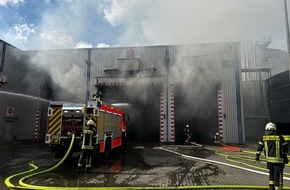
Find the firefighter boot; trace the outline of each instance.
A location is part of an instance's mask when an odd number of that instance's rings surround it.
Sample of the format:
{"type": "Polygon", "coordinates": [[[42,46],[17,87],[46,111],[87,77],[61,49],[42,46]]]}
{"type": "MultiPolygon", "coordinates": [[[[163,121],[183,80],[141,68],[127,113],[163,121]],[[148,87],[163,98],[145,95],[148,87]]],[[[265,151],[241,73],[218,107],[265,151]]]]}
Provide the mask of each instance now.
{"type": "Polygon", "coordinates": [[[92,173],[91,168],[92,167],[86,167],[86,173],[92,173]]]}
{"type": "Polygon", "coordinates": [[[83,169],[83,164],[80,164],[79,162],[78,167],[78,173],[81,173],[82,167],[83,169]]]}
{"type": "Polygon", "coordinates": [[[78,167],[78,173],[81,173],[82,167],[78,167]]]}

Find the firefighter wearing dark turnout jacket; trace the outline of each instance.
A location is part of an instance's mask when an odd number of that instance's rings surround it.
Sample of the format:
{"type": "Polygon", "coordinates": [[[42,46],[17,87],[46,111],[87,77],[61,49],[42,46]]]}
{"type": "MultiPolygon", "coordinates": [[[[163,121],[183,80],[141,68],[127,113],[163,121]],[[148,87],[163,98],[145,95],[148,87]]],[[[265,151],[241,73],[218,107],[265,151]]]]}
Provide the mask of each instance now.
{"type": "Polygon", "coordinates": [[[82,142],[81,149],[82,151],[79,159],[78,168],[80,173],[82,167],[85,160],[86,158],[86,171],[89,172],[91,167],[91,155],[93,151],[94,146],[93,145],[93,135],[94,137],[96,133],[95,130],[95,124],[93,120],[89,120],[87,123],[87,126],[84,128],[82,136],[82,142]]]}
{"type": "Polygon", "coordinates": [[[260,155],[264,148],[264,152],[267,164],[267,168],[269,169],[269,184],[270,190],[281,189],[283,188],[283,170],[285,166],[288,162],[287,154],[288,152],[288,145],[283,136],[279,135],[277,135],[276,130],[276,125],[270,122],[266,125],[265,129],[265,133],[259,142],[256,155],[256,161],[259,162],[260,160],[260,155]]]}

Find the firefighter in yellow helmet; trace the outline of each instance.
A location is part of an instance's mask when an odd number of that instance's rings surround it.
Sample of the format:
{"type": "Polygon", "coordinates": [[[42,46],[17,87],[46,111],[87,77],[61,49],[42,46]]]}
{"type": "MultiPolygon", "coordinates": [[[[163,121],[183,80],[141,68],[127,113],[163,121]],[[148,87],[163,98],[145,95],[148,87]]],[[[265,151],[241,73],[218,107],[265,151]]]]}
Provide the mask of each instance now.
{"type": "Polygon", "coordinates": [[[259,142],[256,155],[256,161],[259,162],[260,160],[260,155],[264,148],[264,153],[269,171],[269,184],[270,190],[281,189],[283,188],[283,171],[285,166],[289,161],[287,157],[288,149],[288,145],[283,136],[282,135],[278,135],[276,129],[276,125],[271,122],[265,125],[265,133],[259,142]]]}
{"type": "Polygon", "coordinates": [[[80,172],[83,167],[83,165],[86,158],[86,163],[85,168],[86,166],[86,172],[90,172],[91,166],[91,155],[93,151],[94,146],[93,145],[93,135],[94,137],[96,133],[95,128],[95,123],[93,120],[89,120],[83,131],[82,136],[82,142],[81,149],[82,151],[79,159],[78,166],[78,171],[80,172]]]}

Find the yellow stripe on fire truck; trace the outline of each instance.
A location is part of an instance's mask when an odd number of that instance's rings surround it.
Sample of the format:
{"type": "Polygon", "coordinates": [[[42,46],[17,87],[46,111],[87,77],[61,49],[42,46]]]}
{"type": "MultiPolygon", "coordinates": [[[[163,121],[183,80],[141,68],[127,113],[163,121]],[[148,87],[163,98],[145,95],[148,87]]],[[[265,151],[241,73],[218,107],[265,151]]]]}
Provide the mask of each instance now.
{"type": "Polygon", "coordinates": [[[61,108],[56,108],[58,109],[54,109],[53,114],[49,117],[48,126],[48,134],[50,134],[50,143],[59,143],[60,132],[61,126],[61,108]]]}

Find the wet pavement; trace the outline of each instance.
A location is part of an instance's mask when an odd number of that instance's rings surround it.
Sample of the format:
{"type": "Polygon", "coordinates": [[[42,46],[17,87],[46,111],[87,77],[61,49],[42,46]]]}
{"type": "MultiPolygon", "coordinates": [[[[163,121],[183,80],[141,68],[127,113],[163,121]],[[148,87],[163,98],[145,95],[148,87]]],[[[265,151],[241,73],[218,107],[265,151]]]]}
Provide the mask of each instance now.
{"type": "MultiPolygon", "coordinates": [[[[92,172],[87,174],[84,170],[80,173],[77,172],[77,165],[79,154],[75,152],[72,158],[68,160],[54,171],[34,177],[25,181],[25,183],[44,186],[88,187],[164,187],[222,185],[246,185],[257,186],[255,185],[267,186],[268,180],[266,166],[263,162],[259,163],[254,162],[254,155],[251,151],[255,150],[251,147],[244,147],[241,152],[222,150],[219,146],[207,145],[202,146],[184,145],[172,145],[132,144],[129,143],[126,151],[122,151],[118,150],[111,152],[109,159],[99,158],[92,161],[92,172]]],[[[32,160],[42,170],[54,166],[59,160],[54,158],[54,155],[49,152],[45,144],[19,144],[15,145],[5,144],[0,144],[0,158],[1,162],[0,167],[0,189],[8,189],[4,182],[6,178],[14,174],[31,169],[27,164],[32,160]]],[[[285,169],[284,176],[288,179],[284,179],[284,186],[290,186],[290,170],[288,166],[285,169]]],[[[19,177],[10,181],[13,185],[18,185],[19,177]]]]}

